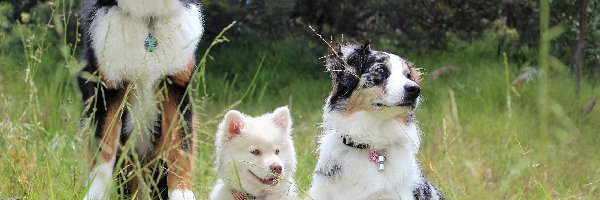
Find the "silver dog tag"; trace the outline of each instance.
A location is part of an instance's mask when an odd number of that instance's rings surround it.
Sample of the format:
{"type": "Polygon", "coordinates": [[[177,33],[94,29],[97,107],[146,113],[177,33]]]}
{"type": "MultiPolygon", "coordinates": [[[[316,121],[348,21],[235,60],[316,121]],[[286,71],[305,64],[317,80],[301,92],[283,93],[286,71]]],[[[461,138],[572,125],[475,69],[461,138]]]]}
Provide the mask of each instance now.
{"type": "Polygon", "coordinates": [[[383,155],[379,155],[378,158],[378,163],[379,171],[384,170],[384,166],[385,158],[383,155]]]}

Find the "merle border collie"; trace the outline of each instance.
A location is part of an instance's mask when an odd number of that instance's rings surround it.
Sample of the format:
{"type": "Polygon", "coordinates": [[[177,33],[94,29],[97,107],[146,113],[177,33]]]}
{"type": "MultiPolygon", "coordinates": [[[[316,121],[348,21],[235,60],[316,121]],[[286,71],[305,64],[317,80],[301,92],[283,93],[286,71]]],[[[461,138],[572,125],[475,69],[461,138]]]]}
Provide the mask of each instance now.
{"type": "Polygon", "coordinates": [[[194,132],[192,108],[188,85],[195,69],[195,52],[203,32],[203,20],[199,4],[194,0],[85,0],[80,11],[80,20],[85,40],[85,57],[88,63],[76,76],[85,103],[84,118],[91,118],[91,124],[94,129],[92,150],[94,158],[88,184],[89,189],[84,199],[107,199],[117,179],[121,184],[120,193],[143,195],[144,190],[151,198],[188,199],[195,199],[192,189],[192,175],[195,152],[194,132]]]}
{"type": "Polygon", "coordinates": [[[311,198],[318,200],[336,199],[445,199],[442,193],[426,179],[416,158],[420,143],[418,125],[412,112],[418,106],[420,89],[419,83],[420,73],[411,63],[394,54],[372,50],[368,42],[363,43],[348,43],[335,45],[326,59],[326,66],[332,80],[333,88],[323,109],[323,132],[319,141],[319,157],[309,192],[311,198]]]}

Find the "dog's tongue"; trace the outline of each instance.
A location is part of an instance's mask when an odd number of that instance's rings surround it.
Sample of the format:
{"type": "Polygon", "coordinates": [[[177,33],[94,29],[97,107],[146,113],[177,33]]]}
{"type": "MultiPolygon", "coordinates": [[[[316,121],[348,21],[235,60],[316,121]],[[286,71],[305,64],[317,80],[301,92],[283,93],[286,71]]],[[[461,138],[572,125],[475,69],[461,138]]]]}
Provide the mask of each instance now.
{"type": "Polygon", "coordinates": [[[260,181],[264,184],[271,185],[273,185],[275,182],[276,184],[275,178],[270,178],[268,179],[264,179],[260,181]]]}

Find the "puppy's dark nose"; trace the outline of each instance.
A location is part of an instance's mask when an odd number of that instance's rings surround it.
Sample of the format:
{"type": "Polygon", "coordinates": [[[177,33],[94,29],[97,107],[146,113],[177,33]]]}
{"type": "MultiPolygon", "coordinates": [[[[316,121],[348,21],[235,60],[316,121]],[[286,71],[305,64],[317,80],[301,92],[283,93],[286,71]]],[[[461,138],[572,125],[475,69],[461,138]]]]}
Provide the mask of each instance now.
{"type": "Polygon", "coordinates": [[[283,167],[279,164],[274,164],[270,165],[270,167],[271,171],[275,174],[281,174],[283,169],[283,167]]]}
{"type": "Polygon", "coordinates": [[[406,85],[404,86],[405,92],[405,101],[413,101],[419,96],[420,92],[420,87],[417,85],[406,85]]]}

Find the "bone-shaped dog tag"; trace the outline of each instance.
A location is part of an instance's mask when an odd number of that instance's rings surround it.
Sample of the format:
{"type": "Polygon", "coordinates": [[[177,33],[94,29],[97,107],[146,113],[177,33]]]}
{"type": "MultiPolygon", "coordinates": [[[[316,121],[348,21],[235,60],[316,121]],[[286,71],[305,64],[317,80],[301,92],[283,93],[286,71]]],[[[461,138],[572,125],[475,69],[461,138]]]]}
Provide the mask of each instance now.
{"type": "Polygon", "coordinates": [[[384,170],[384,168],[385,156],[383,155],[379,155],[378,158],[378,163],[379,171],[384,170]]]}

